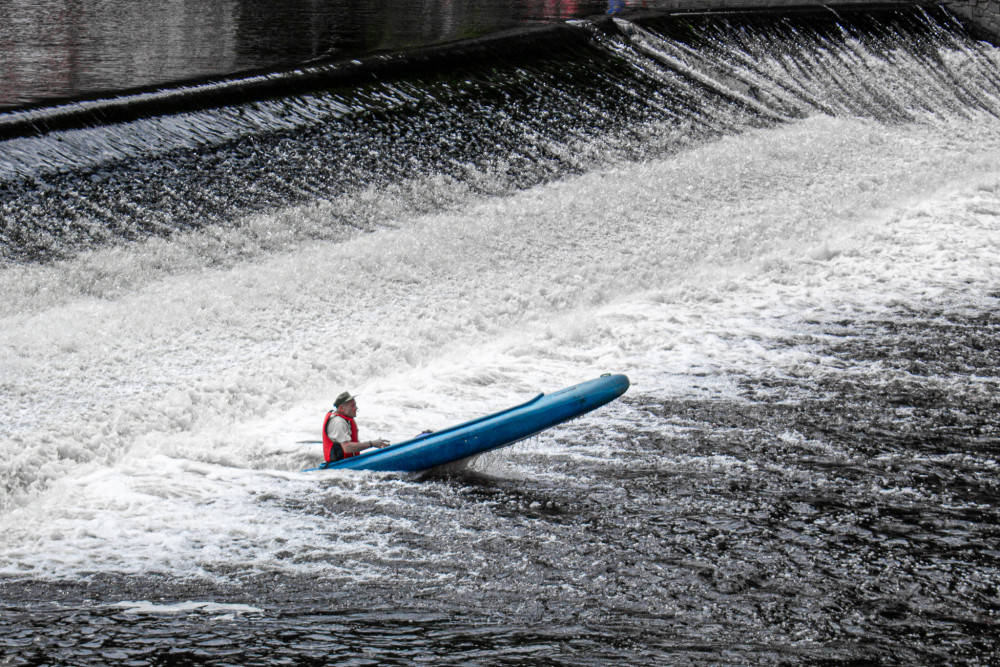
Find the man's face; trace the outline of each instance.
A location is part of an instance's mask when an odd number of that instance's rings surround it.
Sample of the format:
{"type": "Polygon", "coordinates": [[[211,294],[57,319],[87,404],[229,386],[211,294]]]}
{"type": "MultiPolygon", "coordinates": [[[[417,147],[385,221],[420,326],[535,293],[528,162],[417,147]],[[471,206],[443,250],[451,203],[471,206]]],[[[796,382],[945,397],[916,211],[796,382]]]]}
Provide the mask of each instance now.
{"type": "Polygon", "coordinates": [[[354,418],[357,412],[357,405],[355,400],[351,399],[341,405],[340,410],[341,413],[349,417],[354,418]]]}

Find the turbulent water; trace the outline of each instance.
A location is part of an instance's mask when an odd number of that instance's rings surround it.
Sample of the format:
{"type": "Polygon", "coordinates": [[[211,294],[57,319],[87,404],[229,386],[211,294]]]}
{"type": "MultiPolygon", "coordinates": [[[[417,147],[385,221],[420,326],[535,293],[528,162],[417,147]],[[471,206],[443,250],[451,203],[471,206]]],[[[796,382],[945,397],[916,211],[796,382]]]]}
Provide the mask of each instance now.
{"type": "Polygon", "coordinates": [[[1000,314],[1000,50],[971,40],[945,15],[914,9],[859,15],[714,16],[577,23],[549,55],[519,56],[242,105],[9,139],[0,145],[4,263],[0,271],[0,665],[320,664],[996,664],[1000,659],[998,440],[1000,314]],[[334,395],[358,391],[362,437],[409,438],[603,373],[624,371],[633,382],[627,395],[594,413],[464,465],[423,475],[299,471],[320,461],[317,431],[334,395]]]}

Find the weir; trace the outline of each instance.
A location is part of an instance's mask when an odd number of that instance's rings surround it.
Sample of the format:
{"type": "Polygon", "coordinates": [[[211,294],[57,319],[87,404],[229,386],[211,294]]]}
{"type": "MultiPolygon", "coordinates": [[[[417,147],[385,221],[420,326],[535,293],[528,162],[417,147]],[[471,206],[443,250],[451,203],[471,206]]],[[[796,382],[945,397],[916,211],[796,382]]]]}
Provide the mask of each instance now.
{"type": "MultiPolygon", "coordinates": [[[[119,94],[92,94],[53,103],[35,103],[0,113],[0,139],[117,122],[126,122],[146,117],[249,102],[273,96],[301,94],[337,85],[356,85],[373,80],[391,78],[447,68],[458,58],[468,64],[485,62],[516,53],[528,59],[550,50],[553,42],[560,44],[579,36],[577,32],[560,23],[504,31],[470,40],[462,40],[358,58],[311,61],[308,65],[279,69],[264,69],[234,77],[209,77],[176,86],[153,85],[121,90],[119,94]]],[[[946,8],[961,20],[966,31],[975,38],[1000,44],[1000,0],[946,0],[916,3],[905,0],[887,0],[877,3],[858,3],[854,0],[832,0],[828,2],[805,0],[655,0],[641,5],[655,8],[644,13],[710,14],[725,15],[734,12],[775,13],[795,13],[837,10],[853,13],[868,12],[876,13],[906,7],[946,8]]],[[[609,9],[609,17],[587,16],[587,20],[599,25],[607,23],[612,15],[634,18],[643,16],[643,12],[614,13],[609,9]]]]}
{"type": "Polygon", "coordinates": [[[620,159],[654,157],[709,138],[817,114],[855,116],[894,122],[919,120],[939,112],[1000,114],[996,54],[943,6],[910,4],[795,6],[769,3],[766,11],[743,11],[756,3],[698,5],[677,3],[675,11],[603,16],[446,45],[267,73],[212,83],[0,113],[0,262],[17,263],[58,260],[91,248],[206,229],[224,230],[227,239],[208,251],[207,263],[224,262],[310,239],[332,238],[389,224],[404,211],[437,210],[462,193],[504,194],[620,159]],[[283,220],[247,223],[247,215],[305,206],[283,220]],[[899,76],[891,87],[880,80],[888,70],[899,76]]]}

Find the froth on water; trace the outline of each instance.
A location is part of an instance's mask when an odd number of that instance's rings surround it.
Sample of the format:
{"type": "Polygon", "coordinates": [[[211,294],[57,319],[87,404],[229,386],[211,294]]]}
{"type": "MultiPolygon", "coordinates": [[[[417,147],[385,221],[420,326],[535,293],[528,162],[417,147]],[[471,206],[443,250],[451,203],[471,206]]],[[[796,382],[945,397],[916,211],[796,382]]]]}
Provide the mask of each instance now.
{"type": "Polygon", "coordinates": [[[8,609],[1,634],[18,659],[58,659],[71,649],[84,665],[227,655],[250,665],[279,655],[376,656],[389,664],[427,654],[451,662],[514,662],[526,653],[543,660],[722,661],[776,664],[790,659],[927,661],[995,655],[995,527],[996,349],[995,222],[1000,206],[994,131],[989,121],[954,125],[955,130],[820,119],[723,140],[662,160],[601,171],[447,213],[415,217],[404,226],[199,275],[156,280],[128,295],[102,299],[76,297],[5,319],[4,352],[31,373],[8,375],[7,481],[0,560],[8,609]],[[600,411],[515,446],[479,468],[420,477],[297,472],[319,453],[293,443],[314,435],[330,395],[345,385],[361,391],[363,428],[395,440],[512,404],[526,395],[563,387],[595,369],[628,372],[634,383],[627,397],[600,411]],[[22,643],[34,634],[22,607],[64,629],[58,638],[22,643]],[[328,318],[344,301],[328,288],[330,278],[351,289],[354,318],[328,318]],[[75,410],[53,427],[36,407],[69,399],[75,410]],[[139,602],[170,606],[192,600],[196,607],[165,615],[139,602]],[[38,325],[51,316],[75,323],[53,331],[38,325]],[[238,612],[201,603],[252,606],[238,612]],[[330,623],[348,631],[330,640],[330,623]]]}

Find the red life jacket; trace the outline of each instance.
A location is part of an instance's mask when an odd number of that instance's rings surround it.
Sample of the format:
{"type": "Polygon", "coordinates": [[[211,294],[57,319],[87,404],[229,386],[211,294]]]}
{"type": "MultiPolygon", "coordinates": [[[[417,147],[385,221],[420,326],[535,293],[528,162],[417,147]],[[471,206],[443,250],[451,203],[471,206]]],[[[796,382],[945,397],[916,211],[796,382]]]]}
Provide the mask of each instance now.
{"type": "Polygon", "coordinates": [[[341,450],[342,456],[331,460],[340,460],[340,458],[346,458],[357,455],[359,452],[344,452],[338,443],[333,442],[327,434],[327,427],[330,419],[335,416],[346,420],[350,428],[350,442],[358,442],[358,428],[354,419],[338,413],[335,411],[330,411],[325,417],[322,430],[323,451],[325,461],[330,462],[333,449],[335,445],[341,450]]]}

